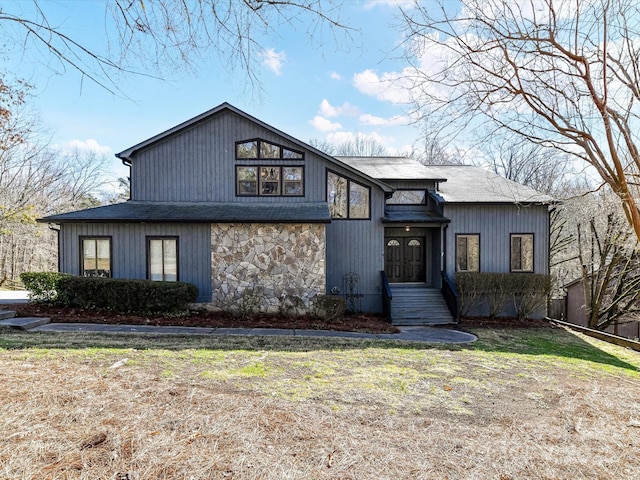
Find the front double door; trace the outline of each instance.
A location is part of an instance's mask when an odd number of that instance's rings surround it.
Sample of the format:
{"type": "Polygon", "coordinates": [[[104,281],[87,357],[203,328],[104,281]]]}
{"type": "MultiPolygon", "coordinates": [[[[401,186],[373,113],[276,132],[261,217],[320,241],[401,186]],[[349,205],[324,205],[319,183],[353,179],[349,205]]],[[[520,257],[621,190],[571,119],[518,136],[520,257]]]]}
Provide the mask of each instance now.
{"type": "Polygon", "coordinates": [[[425,282],[426,276],[426,268],[425,255],[426,251],[425,242],[426,238],[422,236],[412,236],[410,237],[385,237],[385,272],[390,283],[415,282],[425,282]]]}

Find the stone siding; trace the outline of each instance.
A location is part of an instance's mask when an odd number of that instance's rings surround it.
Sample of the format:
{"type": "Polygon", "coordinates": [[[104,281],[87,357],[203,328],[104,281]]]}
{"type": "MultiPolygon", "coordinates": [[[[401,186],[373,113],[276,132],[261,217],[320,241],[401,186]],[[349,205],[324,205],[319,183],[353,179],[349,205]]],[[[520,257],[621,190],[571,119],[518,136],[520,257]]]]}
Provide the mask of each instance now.
{"type": "Polygon", "coordinates": [[[258,311],[265,312],[307,313],[311,310],[314,296],[325,293],[326,287],[325,254],[325,224],[213,224],[211,228],[212,262],[212,306],[216,309],[253,313],[258,311]]]}

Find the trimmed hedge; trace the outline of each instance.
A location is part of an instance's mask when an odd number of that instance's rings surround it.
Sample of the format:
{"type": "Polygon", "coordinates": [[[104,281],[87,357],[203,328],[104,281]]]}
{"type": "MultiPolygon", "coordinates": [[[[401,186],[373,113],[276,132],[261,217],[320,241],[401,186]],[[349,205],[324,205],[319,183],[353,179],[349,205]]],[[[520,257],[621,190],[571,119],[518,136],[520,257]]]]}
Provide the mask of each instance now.
{"type": "Polygon", "coordinates": [[[28,291],[30,300],[35,303],[60,304],[66,304],[65,299],[60,297],[59,290],[59,283],[62,279],[71,276],[67,274],[55,272],[25,272],[20,274],[20,278],[23,284],[28,291]]]}
{"type": "Polygon", "coordinates": [[[517,318],[525,318],[537,310],[545,306],[551,290],[551,280],[550,275],[526,273],[496,273],[474,272],[460,272],[455,274],[455,280],[460,296],[461,314],[466,315],[472,310],[478,307],[484,302],[488,310],[488,317],[494,317],[504,312],[511,303],[517,318]]]}
{"type": "Polygon", "coordinates": [[[85,308],[102,308],[122,313],[175,313],[186,310],[189,304],[195,302],[198,294],[198,288],[194,285],[183,282],[161,282],[145,280],[118,279],[94,277],[78,277],[68,276],[61,279],[58,283],[59,295],[66,300],[67,305],[85,308]]]}

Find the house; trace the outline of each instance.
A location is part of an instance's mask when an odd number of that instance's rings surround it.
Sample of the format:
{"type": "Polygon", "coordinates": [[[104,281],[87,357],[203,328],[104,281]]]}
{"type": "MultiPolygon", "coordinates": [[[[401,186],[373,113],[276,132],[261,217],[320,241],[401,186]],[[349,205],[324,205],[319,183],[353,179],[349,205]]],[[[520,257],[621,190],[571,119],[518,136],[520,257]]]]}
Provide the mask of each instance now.
{"type": "MultiPolygon", "coordinates": [[[[59,225],[59,270],[72,274],[189,282],[199,286],[199,301],[221,308],[245,301],[258,302],[263,309],[276,311],[284,300],[308,310],[317,296],[340,291],[355,310],[382,312],[390,289],[395,305],[403,292],[429,301],[417,310],[436,312],[435,303],[444,303],[440,291],[456,271],[528,272],[549,273],[549,197],[473,166],[425,166],[405,157],[332,157],[226,103],[115,155],[130,167],[131,199],[123,203],[50,216],[40,220],[59,225]]],[[[446,322],[453,317],[443,311],[446,322]]]]}

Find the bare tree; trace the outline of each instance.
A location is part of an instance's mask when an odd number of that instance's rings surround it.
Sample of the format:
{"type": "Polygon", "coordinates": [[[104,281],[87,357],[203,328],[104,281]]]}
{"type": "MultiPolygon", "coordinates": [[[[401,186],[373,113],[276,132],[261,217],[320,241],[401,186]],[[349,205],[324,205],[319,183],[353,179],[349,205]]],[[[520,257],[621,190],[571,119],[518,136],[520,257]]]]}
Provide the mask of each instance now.
{"type": "Polygon", "coordinates": [[[422,123],[422,127],[420,135],[413,147],[413,151],[411,157],[417,160],[424,165],[445,165],[464,164],[464,157],[458,149],[451,149],[446,147],[436,131],[431,128],[428,121],[424,120],[422,123]]]}
{"type": "MultiPolygon", "coordinates": [[[[0,10],[0,38],[26,52],[32,49],[40,56],[52,60],[49,65],[57,71],[75,70],[110,91],[118,91],[117,74],[123,72],[156,73],[172,66],[183,68],[196,66],[207,53],[217,55],[223,68],[240,68],[246,70],[248,81],[254,82],[257,76],[255,67],[269,52],[263,41],[266,35],[281,36],[287,28],[304,28],[315,49],[323,45],[326,35],[349,34],[353,30],[339,20],[340,2],[334,0],[200,0],[195,2],[175,0],[105,0],[105,33],[108,45],[101,49],[85,44],[73,35],[73,17],[68,18],[66,29],[49,21],[47,2],[32,0],[32,8],[21,8],[20,2],[4,4],[0,10]]],[[[336,45],[346,45],[351,42],[335,42],[336,45]]]]}
{"type": "Polygon", "coordinates": [[[619,198],[627,220],[640,239],[640,212],[637,205],[640,164],[639,140],[640,60],[640,11],[635,0],[596,0],[588,2],[553,0],[461,0],[456,13],[449,2],[442,1],[438,8],[432,3],[416,2],[415,8],[402,10],[402,21],[407,33],[406,45],[411,58],[415,59],[413,96],[419,109],[432,121],[436,116],[457,132],[476,129],[489,119],[498,130],[511,132],[543,147],[553,148],[588,164],[619,198]]]}
{"type": "Polygon", "coordinates": [[[74,152],[63,154],[48,147],[45,135],[35,117],[30,114],[25,104],[29,92],[24,84],[10,85],[3,81],[0,91],[0,284],[16,280],[21,272],[29,270],[48,270],[55,269],[57,261],[54,233],[45,226],[36,224],[36,219],[46,214],[56,213],[88,206],[95,206],[100,203],[96,197],[104,182],[105,160],[92,153],[74,152]]]}
{"type": "Polygon", "coordinates": [[[319,150],[329,155],[342,156],[387,156],[388,152],[386,147],[375,139],[359,133],[352,138],[336,145],[323,140],[313,139],[310,141],[310,145],[319,150]]]}
{"type": "Polygon", "coordinates": [[[582,277],[585,288],[585,304],[588,317],[588,326],[594,329],[603,330],[613,325],[616,330],[618,325],[627,321],[636,321],[640,312],[640,248],[627,223],[614,212],[610,212],[604,217],[592,217],[587,225],[578,224],[578,240],[579,258],[582,269],[582,277]]]}
{"type": "Polygon", "coordinates": [[[572,161],[573,157],[563,152],[543,147],[509,134],[506,138],[494,136],[492,141],[483,143],[479,148],[489,169],[499,175],[527,186],[558,199],[565,199],[586,191],[591,188],[588,177],[575,171],[572,161]]]}

